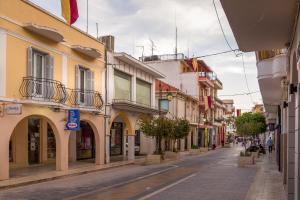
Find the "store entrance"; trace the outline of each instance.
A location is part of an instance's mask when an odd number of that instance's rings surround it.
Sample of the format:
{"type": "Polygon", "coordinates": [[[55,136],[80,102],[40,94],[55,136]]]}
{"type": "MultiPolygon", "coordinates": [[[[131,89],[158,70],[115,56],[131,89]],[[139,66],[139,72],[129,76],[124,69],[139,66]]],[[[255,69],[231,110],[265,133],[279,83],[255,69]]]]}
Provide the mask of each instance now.
{"type": "Polygon", "coordinates": [[[91,127],[87,122],[81,121],[80,124],[80,131],[77,131],[76,134],[76,158],[77,160],[81,160],[94,159],[95,157],[95,142],[94,133],[91,127]]]}
{"type": "Polygon", "coordinates": [[[41,124],[41,120],[38,118],[29,118],[28,121],[28,162],[30,165],[35,164],[39,164],[40,162],[40,140],[41,124]]]}
{"type": "Polygon", "coordinates": [[[123,153],[123,123],[121,122],[113,122],[112,125],[111,130],[110,147],[110,155],[113,156],[122,155],[123,153]]]}

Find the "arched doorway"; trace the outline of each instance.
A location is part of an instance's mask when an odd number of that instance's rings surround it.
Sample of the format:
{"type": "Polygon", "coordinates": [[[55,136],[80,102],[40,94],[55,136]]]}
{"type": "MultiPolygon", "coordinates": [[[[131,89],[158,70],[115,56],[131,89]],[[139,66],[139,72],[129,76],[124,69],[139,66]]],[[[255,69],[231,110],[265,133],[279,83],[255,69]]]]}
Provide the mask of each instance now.
{"type": "Polygon", "coordinates": [[[44,172],[56,169],[56,143],[55,130],[52,123],[46,117],[40,116],[30,116],[21,120],[15,127],[10,138],[9,145],[9,160],[10,176],[12,177],[32,175],[40,172],[44,172]]]}
{"type": "Polygon", "coordinates": [[[110,140],[109,145],[110,157],[110,161],[113,162],[117,161],[126,160],[128,159],[128,153],[129,149],[135,144],[131,144],[132,140],[129,141],[128,136],[133,134],[131,126],[132,127],[126,115],[122,113],[119,113],[114,119],[111,123],[110,130],[110,140]]]}
{"type": "Polygon", "coordinates": [[[96,150],[95,152],[96,144],[94,131],[91,125],[86,121],[80,121],[80,130],[75,132],[70,133],[69,144],[69,161],[75,163],[79,161],[82,162],[87,162],[91,163],[95,162],[95,158],[96,150]]]}

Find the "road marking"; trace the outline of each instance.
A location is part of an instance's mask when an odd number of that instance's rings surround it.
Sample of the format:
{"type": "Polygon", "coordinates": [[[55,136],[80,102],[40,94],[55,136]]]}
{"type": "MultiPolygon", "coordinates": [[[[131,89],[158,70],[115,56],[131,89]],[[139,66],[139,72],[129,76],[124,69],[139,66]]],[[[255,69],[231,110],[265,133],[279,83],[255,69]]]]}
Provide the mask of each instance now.
{"type": "Polygon", "coordinates": [[[187,180],[188,179],[192,178],[192,177],[196,176],[196,173],[195,173],[193,174],[192,174],[175,182],[162,188],[151,193],[145,196],[138,199],[139,200],[144,200],[148,199],[153,196],[158,194],[176,185],[187,180]]]}
{"type": "Polygon", "coordinates": [[[100,192],[104,190],[112,189],[112,188],[128,184],[139,180],[144,179],[148,177],[163,173],[164,172],[168,171],[172,169],[178,168],[180,166],[174,165],[170,165],[170,167],[166,169],[160,170],[149,174],[132,179],[119,183],[109,186],[104,187],[97,190],[93,190],[85,193],[82,193],[78,195],[70,197],[64,198],[64,200],[71,200],[80,198],[86,196],[94,194],[100,192]]]}

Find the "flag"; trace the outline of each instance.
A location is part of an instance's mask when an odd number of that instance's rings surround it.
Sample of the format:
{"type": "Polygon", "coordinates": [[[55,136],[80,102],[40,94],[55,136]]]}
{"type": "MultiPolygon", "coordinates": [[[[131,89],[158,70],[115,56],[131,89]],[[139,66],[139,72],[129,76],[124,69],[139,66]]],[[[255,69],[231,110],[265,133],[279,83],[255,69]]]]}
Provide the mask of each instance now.
{"type": "Polygon", "coordinates": [[[67,22],[67,23],[71,25],[71,24],[75,23],[79,16],[78,11],[77,4],[76,0],[61,0],[61,3],[62,15],[65,19],[67,22]]]}
{"type": "Polygon", "coordinates": [[[198,63],[197,58],[193,58],[192,60],[192,64],[194,71],[198,71],[198,63]]]}
{"type": "Polygon", "coordinates": [[[208,103],[208,97],[206,96],[204,96],[204,100],[205,110],[206,112],[209,108],[208,103]]]}

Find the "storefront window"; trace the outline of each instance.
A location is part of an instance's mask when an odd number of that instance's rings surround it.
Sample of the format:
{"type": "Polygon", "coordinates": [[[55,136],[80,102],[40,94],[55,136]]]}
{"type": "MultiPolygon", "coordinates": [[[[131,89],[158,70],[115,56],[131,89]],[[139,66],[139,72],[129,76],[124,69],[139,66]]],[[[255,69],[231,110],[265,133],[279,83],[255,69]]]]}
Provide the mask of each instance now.
{"type": "Polygon", "coordinates": [[[112,156],[115,155],[122,155],[123,151],[122,145],[123,143],[123,123],[117,122],[113,122],[111,131],[110,150],[112,156]]]}
{"type": "Polygon", "coordinates": [[[136,101],[139,103],[150,106],[151,104],[151,84],[148,83],[144,81],[137,79],[136,82],[136,101]]]}
{"type": "Polygon", "coordinates": [[[92,129],[88,123],[82,122],[80,123],[81,129],[76,133],[76,137],[77,155],[77,160],[90,159],[94,158],[95,156],[95,147],[94,134],[92,129]]]}
{"type": "Polygon", "coordinates": [[[56,157],[56,145],[55,138],[53,130],[50,125],[50,124],[47,123],[47,149],[48,159],[55,159],[56,157]]]}
{"type": "Polygon", "coordinates": [[[115,99],[130,100],[131,100],[131,76],[119,71],[115,70],[114,73],[114,79],[115,95],[115,99]]]}

